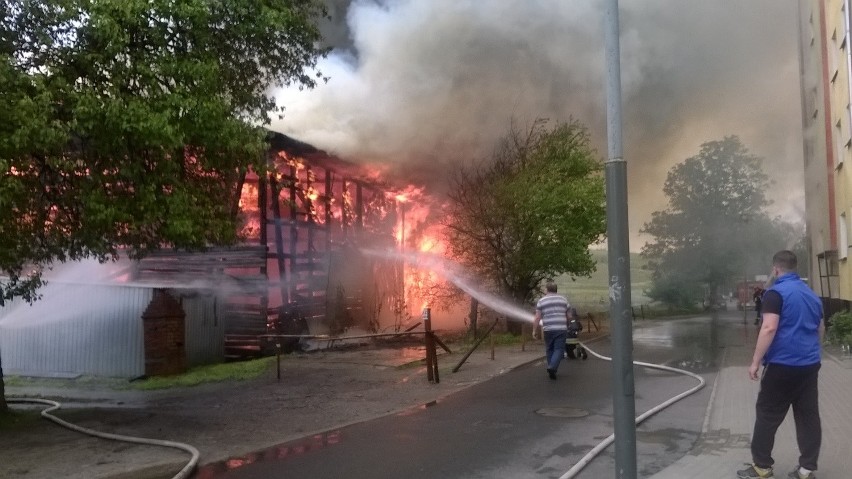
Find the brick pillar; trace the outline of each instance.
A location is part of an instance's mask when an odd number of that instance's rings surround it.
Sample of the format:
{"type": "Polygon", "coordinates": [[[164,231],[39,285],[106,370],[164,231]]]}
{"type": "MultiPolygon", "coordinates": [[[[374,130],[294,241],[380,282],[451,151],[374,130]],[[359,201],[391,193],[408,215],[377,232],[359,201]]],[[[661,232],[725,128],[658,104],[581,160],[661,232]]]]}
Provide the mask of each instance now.
{"type": "Polygon", "coordinates": [[[162,289],[155,289],[152,299],[142,316],[144,331],[145,357],[145,375],[152,376],[178,374],[186,371],[185,330],[185,314],[179,302],[162,289]]]}

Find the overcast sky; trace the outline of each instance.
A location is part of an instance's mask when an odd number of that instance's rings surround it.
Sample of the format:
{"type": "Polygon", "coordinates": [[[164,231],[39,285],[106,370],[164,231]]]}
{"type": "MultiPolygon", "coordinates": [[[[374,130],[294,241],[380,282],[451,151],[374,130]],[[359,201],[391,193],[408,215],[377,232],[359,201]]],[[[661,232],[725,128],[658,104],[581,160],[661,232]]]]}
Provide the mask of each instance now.
{"type": "MultiPolygon", "coordinates": [[[[331,80],[311,91],[284,90],[277,93],[286,110],[284,119],[273,123],[273,128],[350,160],[402,164],[421,181],[438,185],[445,166],[488,155],[513,118],[523,124],[540,117],[563,121],[573,117],[588,126],[601,158],[606,157],[603,9],[601,0],[427,0],[330,0],[333,19],[324,29],[334,49],[320,67],[331,80]]],[[[771,211],[793,221],[801,220],[804,204],[797,42],[796,2],[769,0],[646,0],[620,2],[624,140],[624,156],[628,163],[631,250],[638,250],[648,238],[637,234],[652,212],[667,207],[661,190],[670,167],[699,152],[701,143],[737,134],[752,153],[764,158],[764,168],[774,180],[771,211]]]]}

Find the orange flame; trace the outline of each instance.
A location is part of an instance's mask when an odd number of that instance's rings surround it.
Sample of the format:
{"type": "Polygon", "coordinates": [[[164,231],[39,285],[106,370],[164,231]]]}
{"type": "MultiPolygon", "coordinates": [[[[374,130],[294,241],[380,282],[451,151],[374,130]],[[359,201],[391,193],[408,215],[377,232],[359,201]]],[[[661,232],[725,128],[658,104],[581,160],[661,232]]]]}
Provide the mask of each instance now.
{"type": "MultiPolygon", "coordinates": [[[[417,253],[426,253],[443,256],[447,249],[443,242],[442,226],[436,218],[436,213],[441,211],[440,205],[425,192],[425,188],[414,185],[409,185],[401,190],[387,193],[388,197],[395,200],[398,218],[393,232],[402,254],[417,253]]],[[[405,263],[403,269],[404,298],[408,308],[423,304],[424,309],[434,302],[434,289],[445,280],[434,272],[420,268],[414,264],[405,263]]],[[[419,311],[408,311],[413,316],[419,314],[419,311]]]]}

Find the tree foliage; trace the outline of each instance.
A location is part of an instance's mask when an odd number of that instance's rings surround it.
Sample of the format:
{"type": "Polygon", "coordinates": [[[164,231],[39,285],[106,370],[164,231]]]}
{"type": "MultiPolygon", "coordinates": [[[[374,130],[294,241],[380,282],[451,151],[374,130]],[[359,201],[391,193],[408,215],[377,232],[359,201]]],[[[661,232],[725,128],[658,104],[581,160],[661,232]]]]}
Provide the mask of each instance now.
{"type": "Polygon", "coordinates": [[[750,153],[737,136],[728,136],[723,139],[702,144],[698,154],[673,167],[669,172],[663,190],[668,198],[668,206],[665,210],[654,212],[641,231],[654,238],[641,249],[653,272],[654,285],[648,293],[653,298],[673,305],[684,306],[705,288],[715,297],[720,287],[735,279],[767,272],[773,255],[777,250],[790,247],[800,239],[798,228],[768,215],[765,208],[770,204],[765,194],[771,183],[762,168],[762,159],[750,153]]]}
{"type": "Polygon", "coordinates": [[[671,272],[669,273],[655,277],[650,289],[644,292],[649,298],[667,305],[670,307],[688,311],[695,307],[696,301],[701,296],[701,286],[690,277],[683,277],[680,272],[671,272]]]}
{"type": "Polygon", "coordinates": [[[320,0],[219,1],[199,0],[4,0],[0,22],[0,194],[0,275],[0,303],[19,295],[32,300],[42,269],[54,262],[93,256],[103,260],[115,257],[123,247],[132,258],[158,247],[200,248],[210,244],[230,244],[237,239],[232,207],[237,198],[236,179],[251,163],[259,163],[264,146],[263,126],[278,108],[269,87],[289,83],[311,88],[319,78],[315,62],[325,53],[317,47],[320,37],[315,21],[326,14],[320,0]]]}
{"type": "MultiPolygon", "coordinates": [[[[268,88],[288,83],[312,88],[320,73],[312,74],[323,51],[317,48],[320,36],[314,22],[326,12],[321,0],[4,0],[0,26],[0,229],[0,305],[16,296],[34,300],[43,269],[54,262],[93,256],[103,261],[117,256],[123,247],[132,258],[158,247],[197,248],[236,241],[236,179],[252,164],[263,168],[264,126],[278,108],[268,88]]],[[[7,407],[0,394],[0,411],[7,407]]]]}
{"type": "Polygon", "coordinates": [[[595,265],[588,249],[589,245],[600,240],[605,231],[605,204],[602,166],[593,148],[586,128],[577,121],[551,124],[544,120],[538,120],[525,130],[512,126],[491,157],[470,167],[459,169],[453,177],[445,223],[450,254],[472,272],[496,290],[520,302],[530,302],[542,281],[560,274],[587,275],[594,271],[595,265]]]}

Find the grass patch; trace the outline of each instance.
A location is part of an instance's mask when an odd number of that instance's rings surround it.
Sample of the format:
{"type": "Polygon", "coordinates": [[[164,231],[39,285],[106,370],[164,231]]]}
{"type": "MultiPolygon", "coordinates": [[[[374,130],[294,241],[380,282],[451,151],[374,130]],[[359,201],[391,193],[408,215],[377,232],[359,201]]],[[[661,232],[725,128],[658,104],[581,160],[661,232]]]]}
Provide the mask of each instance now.
{"type": "Polygon", "coordinates": [[[665,305],[657,303],[634,306],[634,313],[638,319],[648,319],[690,316],[701,314],[705,312],[703,308],[697,305],[689,308],[665,305]]]}
{"type": "Polygon", "coordinates": [[[411,361],[401,364],[394,368],[398,370],[403,370],[419,368],[425,364],[425,359],[412,359],[411,361]]]}
{"type": "Polygon", "coordinates": [[[117,389],[126,389],[126,379],[122,378],[114,378],[91,376],[82,376],[74,378],[61,378],[41,377],[19,376],[4,376],[4,382],[7,387],[59,388],[81,388],[96,389],[100,388],[117,389]]]}
{"type": "Polygon", "coordinates": [[[238,381],[256,378],[265,372],[275,362],[275,357],[267,357],[254,360],[208,365],[193,368],[185,373],[171,376],[153,377],[131,383],[131,389],[146,390],[165,389],[179,387],[191,387],[206,383],[226,381],[238,381]]]}
{"type": "Polygon", "coordinates": [[[7,386],[16,386],[18,387],[23,386],[27,383],[24,379],[18,376],[8,376],[4,375],[3,378],[4,384],[7,386]]]}
{"type": "MultiPolygon", "coordinates": [[[[452,350],[454,345],[457,348],[466,349],[480,339],[487,333],[491,326],[490,324],[484,324],[477,327],[477,335],[475,340],[470,334],[468,330],[440,331],[437,336],[445,343],[449,345],[452,350]]],[[[520,335],[507,332],[500,332],[492,331],[495,345],[510,345],[521,344],[523,340],[520,335]]],[[[490,344],[491,338],[486,338],[483,342],[490,344]]],[[[526,331],[528,335],[531,332],[526,331]]]]}
{"type": "MultiPolygon", "coordinates": [[[[583,314],[587,312],[599,312],[608,311],[609,307],[608,252],[604,250],[591,250],[592,256],[596,262],[597,268],[589,277],[580,277],[572,279],[567,275],[560,276],[555,279],[559,292],[565,294],[571,303],[583,314]]],[[[652,272],[647,269],[647,261],[637,253],[630,253],[631,300],[633,305],[646,304],[651,300],[644,295],[644,291],[650,288],[652,283],[652,272]]]]}
{"type": "Polygon", "coordinates": [[[0,431],[12,431],[27,428],[33,424],[41,420],[40,411],[18,411],[10,409],[7,413],[0,413],[0,431]]]}
{"type": "MultiPolygon", "coordinates": [[[[521,336],[510,333],[496,333],[492,332],[494,344],[499,346],[520,344],[523,340],[521,336]]],[[[490,338],[485,340],[486,343],[490,344],[491,340],[490,338]]]]}

